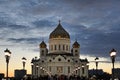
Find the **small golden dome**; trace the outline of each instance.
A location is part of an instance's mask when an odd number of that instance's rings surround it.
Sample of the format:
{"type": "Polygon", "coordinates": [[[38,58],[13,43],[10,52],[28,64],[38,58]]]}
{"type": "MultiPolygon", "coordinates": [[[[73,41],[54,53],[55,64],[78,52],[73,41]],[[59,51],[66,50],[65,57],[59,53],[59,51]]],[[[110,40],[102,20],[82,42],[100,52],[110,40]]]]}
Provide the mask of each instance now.
{"type": "Polygon", "coordinates": [[[40,44],[40,48],[46,48],[46,45],[44,41],[43,40],[40,44]]]}
{"type": "Polygon", "coordinates": [[[73,48],[79,48],[80,46],[80,45],[76,40],[73,45],[73,48]]]}

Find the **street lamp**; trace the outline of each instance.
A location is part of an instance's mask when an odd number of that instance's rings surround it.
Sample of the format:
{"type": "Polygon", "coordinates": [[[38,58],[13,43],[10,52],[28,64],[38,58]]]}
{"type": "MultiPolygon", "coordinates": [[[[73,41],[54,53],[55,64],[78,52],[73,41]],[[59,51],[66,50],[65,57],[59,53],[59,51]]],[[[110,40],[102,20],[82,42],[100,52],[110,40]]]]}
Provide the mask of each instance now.
{"type": "Polygon", "coordinates": [[[112,80],[114,80],[114,64],[116,55],[116,51],[117,50],[113,49],[110,51],[110,55],[112,62],[113,67],[112,72],[112,80]]]}
{"type": "Polygon", "coordinates": [[[96,77],[98,74],[97,72],[98,68],[98,62],[99,58],[97,57],[95,58],[96,68],[96,77]]]}
{"type": "Polygon", "coordinates": [[[23,68],[24,70],[25,68],[25,64],[27,59],[24,57],[22,58],[23,68]]]}
{"type": "Polygon", "coordinates": [[[6,64],[7,68],[6,69],[6,80],[8,80],[8,66],[11,54],[10,50],[7,49],[3,51],[5,52],[6,64]]]}
{"type": "Polygon", "coordinates": [[[38,77],[39,65],[37,63],[36,68],[37,73],[36,71],[37,75],[37,79],[38,77]]]}
{"type": "Polygon", "coordinates": [[[82,77],[84,75],[85,71],[84,67],[85,68],[84,64],[82,64],[82,65],[82,77]]]}
{"type": "MultiPolygon", "coordinates": [[[[33,67],[34,64],[33,64],[33,62],[31,62],[31,72],[32,72],[32,78],[33,78],[33,70],[34,68],[33,67]]],[[[33,60],[32,60],[33,61],[33,60]]]]}

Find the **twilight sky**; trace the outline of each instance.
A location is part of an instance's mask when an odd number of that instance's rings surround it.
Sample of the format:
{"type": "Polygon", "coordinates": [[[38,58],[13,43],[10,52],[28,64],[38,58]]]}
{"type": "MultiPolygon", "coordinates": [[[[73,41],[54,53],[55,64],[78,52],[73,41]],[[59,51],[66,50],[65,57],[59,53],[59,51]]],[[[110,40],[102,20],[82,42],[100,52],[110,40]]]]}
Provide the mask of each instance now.
{"type": "MultiPolygon", "coordinates": [[[[20,69],[22,68],[22,64],[21,59],[23,56],[27,58],[26,68],[28,69],[28,73],[30,73],[30,62],[33,57],[38,56],[39,58],[39,44],[43,39],[48,45],[49,35],[54,29],[58,24],[58,21],[61,20],[61,23],[64,28],[69,32],[71,39],[71,45],[77,38],[77,40],[80,44],[81,48],[80,47],[81,53],[81,58],[88,58],[89,61],[93,61],[96,56],[100,57],[102,61],[103,60],[107,62],[110,62],[109,51],[114,47],[117,51],[116,62],[117,60],[116,66],[120,66],[118,63],[120,62],[120,31],[120,0],[0,0],[0,66],[0,73],[2,72],[4,73],[6,68],[5,64],[4,51],[6,48],[10,49],[12,53],[10,61],[10,71],[9,75],[13,75],[14,69],[20,69]]],[[[95,66],[90,66],[91,69],[95,66]]]]}

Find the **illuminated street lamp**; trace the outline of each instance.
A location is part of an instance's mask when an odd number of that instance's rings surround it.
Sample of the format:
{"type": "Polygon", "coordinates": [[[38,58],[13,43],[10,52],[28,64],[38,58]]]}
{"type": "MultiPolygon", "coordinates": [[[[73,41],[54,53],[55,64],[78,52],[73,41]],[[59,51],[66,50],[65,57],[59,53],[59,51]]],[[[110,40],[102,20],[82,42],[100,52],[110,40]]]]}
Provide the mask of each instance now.
{"type": "Polygon", "coordinates": [[[6,69],[6,80],[8,80],[8,66],[11,54],[10,50],[7,49],[3,51],[5,52],[6,64],[7,68],[6,69]]]}
{"type": "Polygon", "coordinates": [[[113,49],[110,51],[110,55],[112,62],[113,67],[112,72],[112,80],[114,80],[114,64],[116,55],[116,51],[117,50],[113,49]]]}
{"type": "Polygon", "coordinates": [[[85,72],[84,67],[85,67],[83,63],[82,66],[82,74],[83,76],[85,72]]]}
{"type": "Polygon", "coordinates": [[[97,74],[98,66],[98,62],[99,58],[97,57],[95,58],[96,68],[96,77],[98,73],[97,74]]]}
{"type": "Polygon", "coordinates": [[[38,64],[34,67],[36,67],[36,73],[37,79],[38,77],[39,65],[38,64]]]}
{"type": "Polygon", "coordinates": [[[24,70],[25,68],[25,64],[27,59],[24,57],[22,58],[23,68],[24,70]]]}

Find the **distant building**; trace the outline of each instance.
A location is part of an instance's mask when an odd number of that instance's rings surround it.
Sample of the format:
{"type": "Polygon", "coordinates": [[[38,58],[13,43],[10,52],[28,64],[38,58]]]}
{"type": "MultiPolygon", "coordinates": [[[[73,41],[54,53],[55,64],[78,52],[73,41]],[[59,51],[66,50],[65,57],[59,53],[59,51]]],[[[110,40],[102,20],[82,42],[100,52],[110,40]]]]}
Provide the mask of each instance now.
{"type": "Polygon", "coordinates": [[[92,69],[88,71],[89,75],[92,76],[97,74],[98,75],[103,75],[104,73],[102,69],[99,69],[95,70],[97,69],[92,69]]]}
{"type": "Polygon", "coordinates": [[[4,79],[4,73],[0,73],[0,80],[2,80],[3,77],[4,79]]]}
{"type": "MultiPolygon", "coordinates": [[[[115,67],[114,72],[115,77],[120,79],[120,68],[116,68],[115,67]]],[[[113,70],[112,69],[112,71],[113,71],[113,70]]]]}
{"type": "Polygon", "coordinates": [[[14,71],[14,75],[15,79],[20,80],[26,75],[27,71],[23,69],[21,70],[16,70],[14,71]]]}
{"type": "Polygon", "coordinates": [[[41,42],[39,46],[40,48],[40,57],[38,58],[33,58],[31,62],[33,63],[32,68],[32,76],[37,77],[47,75],[59,75],[57,76],[64,75],[76,75],[82,77],[88,77],[88,60],[86,59],[81,59],[80,56],[80,45],[77,41],[77,40],[72,44],[72,48],[70,47],[71,45],[70,36],[68,32],[64,29],[60,23],[59,21],[59,23],[55,29],[50,33],[49,38],[49,49],[46,48],[48,48],[45,42],[43,41],[41,42]]]}

